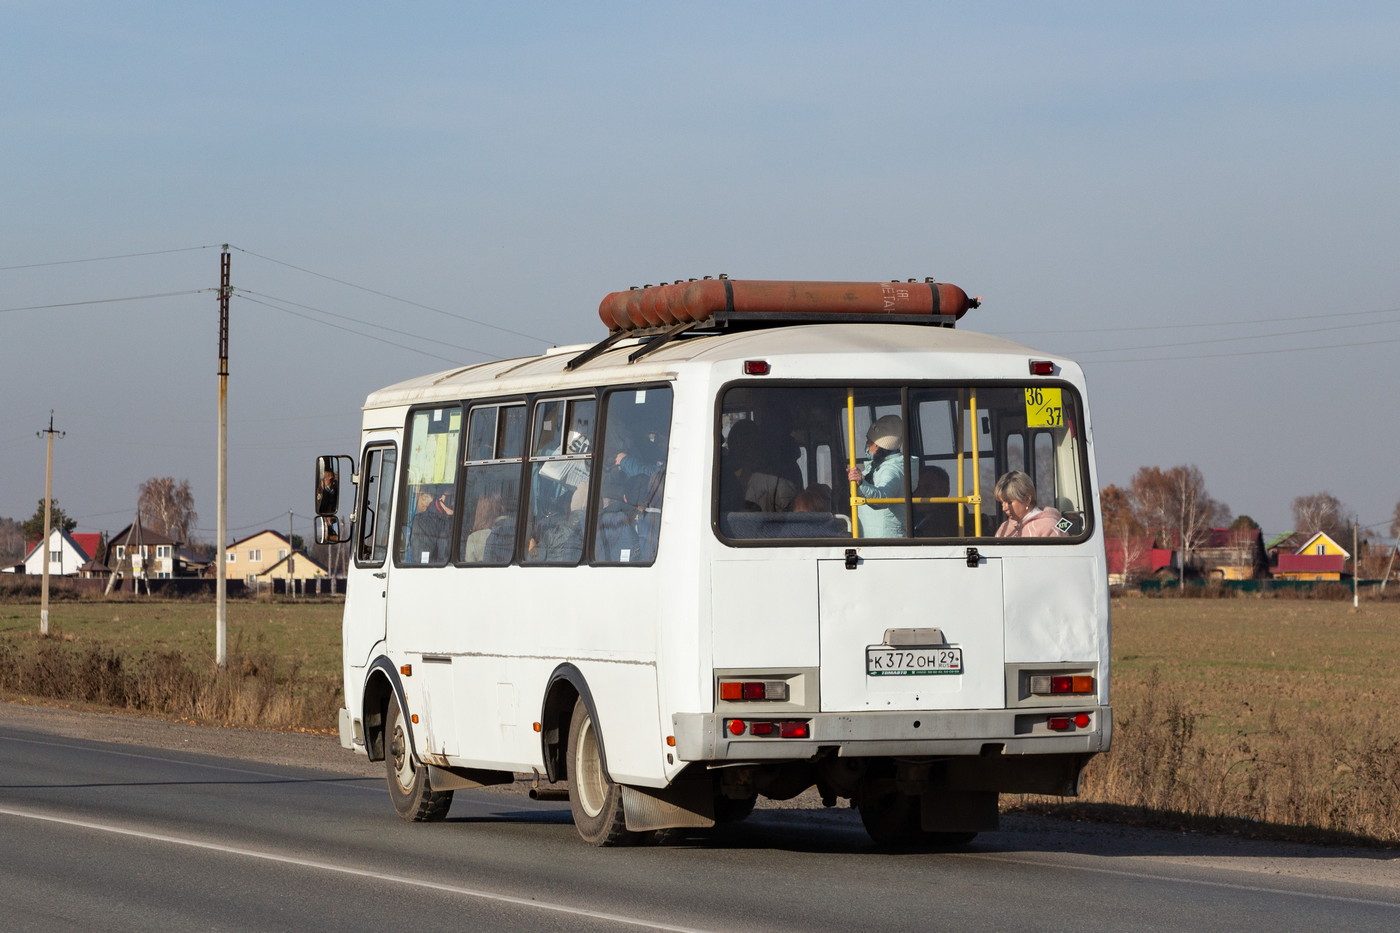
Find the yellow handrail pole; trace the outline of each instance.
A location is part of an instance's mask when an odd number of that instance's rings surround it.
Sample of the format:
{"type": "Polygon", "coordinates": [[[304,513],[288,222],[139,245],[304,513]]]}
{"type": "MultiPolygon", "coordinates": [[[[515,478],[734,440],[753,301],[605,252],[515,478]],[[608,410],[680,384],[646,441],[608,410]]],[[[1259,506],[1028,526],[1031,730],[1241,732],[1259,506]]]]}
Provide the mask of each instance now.
{"type": "MultiPolygon", "coordinates": [[[[857,464],[856,455],[854,405],[854,392],[852,388],[848,389],[847,412],[848,446],[849,466],[854,468],[857,464]]],[[[859,534],[856,499],[857,499],[858,487],[857,481],[849,480],[852,533],[852,538],[858,538],[859,534]]]]}
{"type": "MultiPolygon", "coordinates": [[[[966,490],[965,463],[965,452],[963,448],[964,436],[966,432],[966,421],[959,423],[955,441],[957,460],[957,493],[959,497],[965,497],[966,490]]],[[[958,530],[961,535],[965,530],[965,503],[960,501],[958,506],[957,515],[958,530]]],[[[966,418],[966,410],[960,403],[958,413],[960,418],[966,418]]],[[[963,397],[963,392],[959,390],[959,398],[963,397]]]]}
{"type": "Polygon", "coordinates": [[[970,393],[970,402],[969,407],[972,423],[972,447],[973,493],[976,500],[974,515],[974,536],[981,537],[982,533],[982,521],[980,507],[981,502],[979,457],[980,445],[978,437],[977,402],[976,389],[970,393]]]}

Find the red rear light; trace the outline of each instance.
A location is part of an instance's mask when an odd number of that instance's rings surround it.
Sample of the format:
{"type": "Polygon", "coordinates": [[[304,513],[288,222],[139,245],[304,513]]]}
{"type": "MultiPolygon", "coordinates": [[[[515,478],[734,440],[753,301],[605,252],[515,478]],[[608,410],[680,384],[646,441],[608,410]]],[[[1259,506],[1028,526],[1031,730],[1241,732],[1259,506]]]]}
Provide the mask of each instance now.
{"type": "Polygon", "coordinates": [[[768,736],[774,734],[774,723],[770,722],[752,722],[749,727],[750,734],[755,735],[768,736]]]}
{"type": "Polygon", "coordinates": [[[727,722],[727,729],[731,734],[736,736],[744,734],[746,726],[743,720],[734,719],[727,722]]]}
{"type": "Polygon", "coordinates": [[[1054,362],[1046,360],[1029,360],[1029,366],[1030,374],[1035,375],[1054,375],[1054,362]]]}
{"type": "Polygon", "coordinates": [[[780,730],[780,737],[785,738],[809,738],[809,727],[807,721],[784,721],[779,724],[780,730]]]}
{"type": "MultiPolygon", "coordinates": [[[[1095,692],[1095,678],[1090,675],[1056,675],[1048,678],[1049,693],[1054,694],[1086,694],[1095,692]]],[[[1033,691],[1038,686],[1042,686],[1045,678],[1033,678],[1033,691]]]]}
{"type": "Polygon", "coordinates": [[[1048,718],[1046,724],[1048,729],[1055,731],[1069,731],[1072,727],[1072,723],[1069,717],[1058,716],[1048,718]]]}
{"type": "Polygon", "coordinates": [[[743,364],[743,371],[745,375],[754,376],[767,376],[770,372],[770,365],[768,361],[764,360],[746,360],[743,364]]]}
{"type": "Polygon", "coordinates": [[[735,702],[740,701],[786,701],[788,697],[788,684],[784,681],[755,681],[721,680],[719,684],[719,698],[723,701],[735,702]]]}
{"type": "Polygon", "coordinates": [[[1079,728],[1085,728],[1089,726],[1091,722],[1090,714],[1081,712],[1075,716],[1073,720],[1075,725],[1079,728]]]}

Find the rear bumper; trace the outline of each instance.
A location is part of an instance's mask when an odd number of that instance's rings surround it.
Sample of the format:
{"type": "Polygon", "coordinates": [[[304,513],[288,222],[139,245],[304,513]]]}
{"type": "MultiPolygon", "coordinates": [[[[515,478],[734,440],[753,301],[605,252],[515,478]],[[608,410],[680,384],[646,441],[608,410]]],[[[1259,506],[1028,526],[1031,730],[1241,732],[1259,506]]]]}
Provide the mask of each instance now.
{"type": "Polygon", "coordinates": [[[917,756],[952,757],[991,755],[1047,755],[1103,752],[1110,747],[1112,728],[1112,707],[1088,705],[1070,707],[1003,710],[804,713],[739,715],[734,713],[682,713],[673,715],[676,755],[682,761],[748,761],[805,760],[832,748],[839,757],[917,756]],[[735,718],[751,721],[800,720],[808,723],[811,738],[785,738],[732,734],[726,725],[735,718]],[[1081,713],[1089,714],[1090,725],[1065,731],[1050,730],[1046,722],[1052,717],[1073,717],[1081,713]]]}

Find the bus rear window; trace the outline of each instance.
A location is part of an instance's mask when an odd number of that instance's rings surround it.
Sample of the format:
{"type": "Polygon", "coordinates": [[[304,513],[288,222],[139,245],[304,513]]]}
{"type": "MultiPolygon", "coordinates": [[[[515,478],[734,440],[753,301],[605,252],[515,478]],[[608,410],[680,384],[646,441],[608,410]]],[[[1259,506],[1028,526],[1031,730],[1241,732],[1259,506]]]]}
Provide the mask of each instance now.
{"type": "Polygon", "coordinates": [[[746,541],[817,540],[928,541],[1000,536],[1027,541],[1075,540],[1086,533],[1089,495],[1080,428],[1082,421],[1077,394],[1068,386],[1040,383],[949,386],[733,385],[723,393],[719,421],[717,527],[722,537],[746,541]]]}

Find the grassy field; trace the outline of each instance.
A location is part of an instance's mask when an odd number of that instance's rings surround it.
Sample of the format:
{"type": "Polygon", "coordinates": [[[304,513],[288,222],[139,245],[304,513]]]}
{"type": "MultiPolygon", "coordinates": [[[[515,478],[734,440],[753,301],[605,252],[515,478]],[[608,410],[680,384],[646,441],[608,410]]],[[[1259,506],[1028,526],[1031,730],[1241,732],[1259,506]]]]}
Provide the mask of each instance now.
{"type": "MultiPolygon", "coordinates": [[[[1117,723],[1113,751],[1090,764],[1079,807],[1095,815],[1273,835],[1301,829],[1388,844],[1400,843],[1400,681],[1393,670],[1400,651],[1400,603],[1308,600],[1132,598],[1113,602],[1113,695],[1117,723]]],[[[229,610],[230,665],[223,673],[214,671],[214,609],[211,603],[181,600],[91,601],[60,602],[51,606],[49,640],[37,637],[39,610],[33,601],[0,603],[0,695],[140,710],[192,721],[332,732],[339,700],[339,601],[230,601],[229,610]]]]}
{"type": "Polygon", "coordinates": [[[39,604],[31,601],[0,602],[0,697],[49,700],[135,710],[201,723],[334,732],[341,699],[339,600],[232,600],[227,603],[228,665],[222,672],[215,667],[216,620],[214,603],[193,600],[138,599],[125,601],[69,600],[50,604],[50,638],[39,638],[39,604]]]}
{"type": "Polygon", "coordinates": [[[1400,680],[1394,673],[1400,650],[1400,602],[1364,602],[1355,610],[1349,601],[1230,599],[1127,599],[1113,603],[1113,691],[1117,728],[1113,752],[1094,761],[1086,775],[1084,800],[1187,816],[1186,824],[1250,831],[1250,824],[1308,828],[1400,844],[1400,721],[1392,714],[1400,705],[1400,680]]]}

